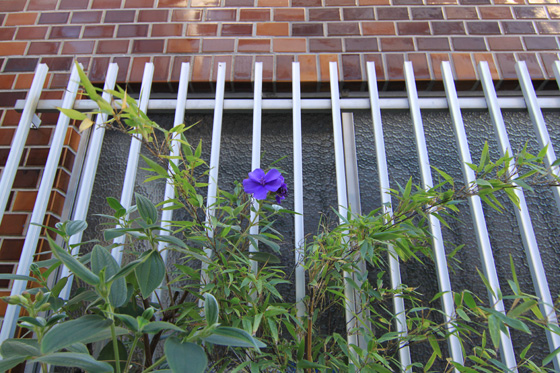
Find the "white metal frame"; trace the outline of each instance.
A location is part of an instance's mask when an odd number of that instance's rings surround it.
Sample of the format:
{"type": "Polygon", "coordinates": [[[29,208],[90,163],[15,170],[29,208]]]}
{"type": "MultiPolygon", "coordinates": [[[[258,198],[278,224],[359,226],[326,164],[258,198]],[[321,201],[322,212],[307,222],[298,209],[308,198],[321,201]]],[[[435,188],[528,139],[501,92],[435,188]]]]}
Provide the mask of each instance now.
{"type": "MultiPolygon", "coordinates": [[[[295,287],[298,317],[304,315],[305,275],[302,263],[304,254],[302,126],[301,116],[302,110],[332,110],[338,206],[340,214],[346,215],[350,202],[355,212],[360,202],[354,197],[359,186],[353,155],[353,134],[351,117],[343,110],[371,109],[379,174],[380,189],[384,214],[391,215],[388,171],[380,110],[393,109],[409,109],[411,115],[423,185],[428,188],[433,184],[421,116],[421,109],[449,109],[454,127],[465,183],[474,181],[474,173],[464,164],[471,161],[464,125],[461,116],[461,109],[488,109],[496,130],[502,154],[512,153],[500,110],[526,108],[530,114],[540,146],[548,146],[546,161],[549,166],[556,160],[541,109],[560,108],[560,97],[537,97],[524,62],[516,65],[523,96],[497,98],[487,64],[481,62],[479,70],[485,97],[457,97],[450,65],[444,61],[442,69],[446,97],[418,98],[412,64],[405,62],[406,98],[379,98],[374,63],[370,62],[366,65],[369,93],[368,98],[340,98],[338,81],[338,65],[332,61],[329,66],[331,98],[301,98],[299,62],[292,65],[292,99],[262,99],[262,63],[255,64],[254,99],[225,99],[225,63],[218,64],[216,99],[187,99],[190,64],[182,65],[177,99],[149,99],[154,66],[148,63],[144,72],[139,104],[140,110],[175,110],[174,126],[183,123],[186,111],[213,110],[214,114],[207,206],[207,226],[210,237],[213,230],[211,222],[217,193],[222,119],[224,110],[253,110],[252,169],[260,167],[262,110],[291,110],[293,122],[294,191],[295,255],[295,287]]],[[[74,68],[63,100],[39,100],[48,68],[40,64],[27,99],[16,104],[23,112],[0,183],[0,190],[10,190],[35,110],[53,110],[58,106],[88,111],[96,108],[91,99],[74,102],[78,86],[78,71],[74,68]]],[[[542,312],[553,326],[558,324],[552,305],[552,299],[523,193],[520,189],[516,189],[521,208],[515,209],[537,296],[543,301],[542,312]]],[[[442,292],[443,311],[449,324],[451,358],[458,363],[463,361],[461,345],[453,333],[454,307],[439,220],[430,218],[439,285],[442,292]]],[[[503,304],[498,297],[499,283],[479,197],[470,197],[470,204],[483,270],[491,285],[490,300],[497,312],[505,312],[503,304]]],[[[60,115],[31,221],[42,224],[69,120],[65,115],[60,115]]],[[[104,134],[103,128],[96,126],[93,131],[73,219],[85,219],[104,134]]],[[[131,207],[141,141],[132,139],[121,200],[125,209],[131,207]]],[[[17,274],[28,275],[41,228],[32,224],[28,230],[17,274]]],[[[348,331],[357,327],[355,293],[346,285],[346,318],[348,331]]],[[[12,336],[19,309],[9,305],[0,334],[0,342],[12,336]]],[[[393,301],[396,318],[396,330],[406,336],[406,311],[403,299],[397,295],[393,301]]],[[[509,333],[501,333],[501,347],[503,362],[514,370],[516,363],[509,333]]],[[[399,289],[401,282],[398,258],[393,248],[389,247],[389,264],[392,289],[399,289]]],[[[408,346],[402,345],[399,353],[404,372],[410,372],[411,357],[408,346]]],[[[108,71],[105,89],[114,88],[118,67],[112,63],[108,71]]],[[[550,331],[547,335],[551,352],[560,347],[560,337],[550,331]]],[[[0,222],[4,215],[9,193],[0,193],[0,222]]],[[[358,333],[349,333],[348,343],[360,346],[362,342],[358,333]]],[[[25,282],[15,281],[11,294],[20,294],[25,288],[25,282]]],[[[172,210],[164,210],[162,228],[172,217],[172,210]]],[[[560,87],[560,62],[555,62],[554,71],[560,87]]],[[[123,259],[120,247],[112,251],[119,262],[123,259]]],[[[165,196],[173,199],[173,188],[167,184],[165,196]]],[[[560,370],[560,356],[554,359],[555,370],[560,370]]],[[[98,115],[97,125],[106,121],[106,116],[98,115]]],[[[556,187],[555,196],[560,209],[560,193],[556,187]]],[[[70,243],[78,243],[82,235],[75,235],[70,243]]],[[[121,246],[124,242],[123,237],[114,241],[121,246]]],[[[67,298],[70,285],[61,294],[67,298]]],[[[251,247],[251,251],[257,251],[259,247],[251,247]]],[[[256,227],[251,233],[259,233],[256,227]]],[[[69,273],[63,268],[62,275],[69,273]]]]}

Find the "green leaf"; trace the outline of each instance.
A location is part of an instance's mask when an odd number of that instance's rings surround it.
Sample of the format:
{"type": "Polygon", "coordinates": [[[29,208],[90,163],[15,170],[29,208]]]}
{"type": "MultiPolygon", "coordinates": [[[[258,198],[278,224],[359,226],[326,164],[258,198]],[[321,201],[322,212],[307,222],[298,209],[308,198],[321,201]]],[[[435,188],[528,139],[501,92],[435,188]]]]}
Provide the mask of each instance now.
{"type": "Polygon", "coordinates": [[[86,267],[71,255],[55,243],[49,235],[46,235],[53,254],[64,264],[79,278],[85,282],[91,285],[98,285],[100,281],[99,277],[93,273],[86,267]]]}
{"type": "Polygon", "coordinates": [[[219,310],[219,306],[215,297],[209,293],[204,293],[204,309],[206,321],[208,326],[211,326],[218,322],[219,310]]]}
{"type": "Polygon", "coordinates": [[[142,159],[146,162],[151,169],[152,170],[158,174],[166,178],[170,176],[169,175],[166,169],[157,163],[143,155],[141,155],[142,159]]]}
{"type": "Polygon", "coordinates": [[[83,120],[88,118],[86,114],[73,109],[68,109],[60,107],[57,107],[58,110],[71,119],[78,120],[82,121],[83,120]]]}
{"type": "Polygon", "coordinates": [[[36,356],[40,355],[39,345],[37,340],[31,339],[6,339],[0,347],[0,353],[4,359],[16,357],[27,357],[36,356]]]}
{"type": "Polygon", "coordinates": [[[35,278],[30,276],[23,275],[9,274],[0,274],[0,280],[20,280],[33,282],[37,282],[39,281],[35,278]]]}
{"type": "Polygon", "coordinates": [[[108,330],[113,321],[105,319],[100,316],[94,315],[85,315],[78,319],[64,322],[54,327],[45,334],[41,343],[41,353],[48,353],[56,351],[78,342],[86,343],[83,341],[105,330],[108,330]]]}
{"type": "Polygon", "coordinates": [[[115,317],[126,325],[126,327],[135,332],[139,332],[138,320],[135,318],[129,315],[125,314],[114,314],[114,318],[115,317]]]}
{"type": "Polygon", "coordinates": [[[87,229],[87,225],[88,226],[86,222],[81,220],[75,220],[71,221],[67,221],[65,224],[65,229],[66,233],[68,236],[72,236],[87,229]]]}
{"type": "Polygon", "coordinates": [[[257,349],[266,347],[266,345],[252,337],[247,331],[237,328],[221,326],[213,330],[213,334],[208,337],[204,338],[205,341],[213,344],[236,347],[252,347],[257,349]]]}
{"type": "Polygon", "coordinates": [[[40,362],[56,366],[73,367],[82,369],[92,373],[98,373],[113,372],[113,367],[107,363],[98,361],[91,356],[87,354],[68,352],[61,352],[43,356],[42,356],[31,361],[34,362],[40,362]]]}
{"type": "Polygon", "coordinates": [[[165,276],[165,265],[161,256],[157,250],[153,250],[147,257],[145,261],[138,265],[135,269],[136,276],[143,298],[148,298],[153,291],[161,284],[165,276]]]}
{"type": "Polygon", "coordinates": [[[545,359],[543,359],[542,365],[545,366],[549,364],[560,352],[560,348],[557,348],[557,349],[545,357],[545,359]]]}
{"type": "Polygon", "coordinates": [[[181,342],[178,338],[172,337],[165,342],[164,349],[168,364],[173,373],[183,373],[188,366],[188,372],[197,373],[203,373],[206,369],[208,364],[208,360],[204,350],[199,345],[189,342],[181,342]]]}
{"type": "Polygon", "coordinates": [[[1,360],[0,361],[0,372],[4,372],[18,365],[28,359],[25,357],[12,357],[10,358],[5,358],[1,360]]]}
{"type": "Polygon", "coordinates": [[[106,198],[107,202],[112,209],[116,211],[122,210],[126,210],[125,209],[121,204],[120,201],[112,197],[108,197],[106,198]]]}
{"type": "Polygon", "coordinates": [[[184,248],[188,248],[188,247],[183,241],[176,237],[169,235],[159,235],[155,237],[156,241],[166,242],[176,246],[184,248]]]}
{"type": "MultiPolygon", "coordinates": [[[[95,245],[92,251],[91,260],[91,267],[93,272],[98,273],[105,267],[105,274],[106,278],[110,278],[120,271],[120,267],[109,251],[104,247],[99,245],[95,245]]],[[[123,276],[113,281],[110,288],[109,301],[115,308],[123,305],[127,300],[126,282],[123,276]]]]}
{"type": "MultiPolygon", "coordinates": [[[[109,363],[114,370],[116,370],[116,362],[113,341],[109,340],[100,352],[96,360],[103,361],[109,363]]],[[[125,370],[128,353],[127,349],[121,341],[117,339],[117,346],[119,354],[120,366],[120,371],[122,372],[125,370]]]]}
{"type": "Polygon", "coordinates": [[[264,252],[252,252],[254,253],[250,253],[250,259],[256,261],[256,262],[274,264],[280,264],[281,262],[280,258],[272,254],[264,252]]]}
{"type": "Polygon", "coordinates": [[[441,349],[440,348],[436,338],[434,335],[428,335],[428,340],[432,348],[434,353],[440,358],[442,357],[441,349]]]}
{"type": "MultiPolygon", "coordinates": [[[[81,343],[86,344],[100,341],[108,339],[110,339],[112,336],[110,328],[106,328],[108,329],[103,330],[96,334],[82,340],[81,343]]],[[[115,327],[115,330],[116,336],[125,335],[130,333],[130,331],[124,328],[120,327],[115,327]]]]}
{"type": "Polygon", "coordinates": [[[307,360],[301,360],[297,362],[297,368],[304,369],[328,369],[328,367],[317,363],[311,362],[307,360]]]}
{"type": "Polygon", "coordinates": [[[139,213],[142,219],[148,224],[152,224],[156,223],[158,219],[158,215],[157,210],[154,204],[147,198],[135,192],[136,205],[139,213]]]}
{"type": "Polygon", "coordinates": [[[82,343],[76,343],[69,346],[66,349],[72,352],[80,353],[89,354],[89,350],[88,350],[87,346],[82,343]]]}
{"type": "Polygon", "coordinates": [[[143,327],[142,330],[143,333],[154,334],[159,332],[162,330],[172,330],[180,332],[185,332],[185,330],[171,323],[160,321],[154,321],[156,322],[151,322],[143,327]]]}

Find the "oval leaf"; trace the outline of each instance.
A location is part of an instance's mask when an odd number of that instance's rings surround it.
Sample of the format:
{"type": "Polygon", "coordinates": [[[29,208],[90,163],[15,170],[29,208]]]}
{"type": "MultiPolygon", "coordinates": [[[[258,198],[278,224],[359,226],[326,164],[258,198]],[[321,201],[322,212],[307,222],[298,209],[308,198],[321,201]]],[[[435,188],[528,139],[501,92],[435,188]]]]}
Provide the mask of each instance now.
{"type": "MultiPolygon", "coordinates": [[[[104,268],[106,268],[106,278],[110,278],[120,271],[120,267],[109,251],[104,247],[99,245],[95,245],[92,251],[91,260],[91,268],[94,273],[99,273],[104,268]]],[[[114,307],[120,307],[127,301],[126,280],[122,277],[112,281],[109,298],[110,302],[114,307]]]]}
{"type": "Polygon", "coordinates": [[[47,235],[47,238],[53,254],[64,264],[78,277],[85,282],[91,285],[98,285],[100,281],[99,277],[93,273],[86,267],[75,258],[59,246],[47,235]]]}
{"type": "Polygon", "coordinates": [[[72,236],[78,233],[83,231],[87,228],[87,224],[85,221],[79,220],[74,220],[72,221],[67,221],[66,224],[65,229],[66,233],[68,236],[72,236]]]}
{"type": "Polygon", "coordinates": [[[40,354],[38,342],[37,340],[29,339],[8,339],[4,341],[0,347],[0,353],[3,358],[22,357],[38,356],[40,354]]]}
{"type": "Polygon", "coordinates": [[[143,263],[139,264],[135,269],[136,276],[143,298],[148,298],[153,291],[161,284],[165,276],[165,265],[161,256],[157,250],[153,250],[143,263]]]}
{"type": "MultiPolygon", "coordinates": [[[[103,348],[99,354],[97,359],[100,361],[104,361],[110,364],[112,368],[116,370],[115,358],[113,345],[113,341],[109,340],[103,348]]],[[[123,343],[119,340],[117,340],[118,350],[119,352],[120,368],[121,373],[125,370],[128,353],[126,348],[123,343]]]]}
{"type": "Polygon", "coordinates": [[[113,367],[107,363],[98,361],[91,356],[87,354],[68,352],[62,352],[46,355],[32,360],[32,362],[41,362],[56,366],[73,367],[82,369],[92,373],[98,373],[113,372],[113,367]]]}
{"type": "Polygon", "coordinates": [[[220,326],[214,330],[212,335],[203,339],[207,342],[219,345],[229,346],[236,347],[244,347],[255,348],[257,349],[266,347],[266,345],[252,337],[249,333],[244,330],[236,328],[230,327],[224,327],[220,326]]]}
{"type": "Polygon", "coordinates": [[[164,350],[169,366],[173,373],[183,373],[188,366],[188,371],[194,373],[203,373],[206,369],[208,362],[205,352],[199,345],[188,342],[181,342],[178,338],[172,337],[165,341],[164,350]]]}
{"type": "Polygon", "coordinates": [[[209,326],[213,325],[218,322],[219,308],[216,298],[212,295],[208,293],[205,293],[204,296],[205,301],[204,304],[205,317],[208,325],[209,326]]]}
{"type": "Polygon", "coordinates": [[[154,204],[147,198],[141,195],[136,193],[135,195],[136,201],[136,205],[139,213],[142,219],[148,224],[153,224],[157,222],[158,216],[157,210],[154,204]]]}
{"type": "Polygon", "coordinates": [[[97,315],[87,315],[78,319],[64,322],[54,327],[45,334],[41,344],[41,353],[48,353],[56,351],[79,342],[85,343],[84,340],[106,330],[108,330],[112,322],[97,315]]]}

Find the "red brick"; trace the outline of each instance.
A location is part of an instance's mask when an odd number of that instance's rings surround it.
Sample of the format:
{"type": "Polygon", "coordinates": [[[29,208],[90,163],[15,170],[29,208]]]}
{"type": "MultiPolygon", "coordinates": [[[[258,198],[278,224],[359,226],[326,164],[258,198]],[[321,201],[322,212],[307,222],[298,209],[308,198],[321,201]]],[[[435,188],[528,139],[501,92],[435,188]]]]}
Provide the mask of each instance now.
{"type": "Polygon", "coordinates": [[[271,39],[239,39],[238,44],[238,52],[241,53],[269,52],[271,47],[271,39]]]}
{"type": "Polygon", "coordinates": [[[0,74],[0,89],[3,89],[8,90],[12,89],[13,84],[15,80],[15,76],[17,75],[6,74],[2,74],[1,76],[0,74]]]}
{"type": "Polygon", "coordinates": [[[253,56],[240,56],[235,56],[235,61],[233,67],[234,68],[233,75],[233,81],[251,81],[253,68],[254,64],[253,63],[253,56]]]}
{"type": "Polygon", "coordinates": [[[327,23],[327,35],[330,36],[355,35],[359,35],[360,33],[359,27],[358,23],[352,22],[334,22],[330,23],[327,23]]]}
{"type": "Polygon", "coordinates": [[[483,22],[467,22],[467,29],[470,35],[481,35],[498,34],[502,34],[499,27],[498,22],[488,21],[483,22]]]}
{"type": "Polygon", "coordinates": [[[385,54],[385,61],[387,80],[404,80],[404,54],[385,54]]]}
{"type": "Polygon", "coordinates": [[[31,42],[29,48],[27,52],[28,55],[34,55],[53,54],[57,54],[60,48],[61,44],[60,42],[46,42],[43,41],[39,42],[31,42]]]}
{"type": "Polygon", "coordinates": [[[161,39],[152,39],[148,40],[134,40],[133,42],[132,53],[163,53],[164,45],[165,40],[161,39]]]}
{"type": "Polygon", "coordinates": [[[344,82],[355,81],[362,81],[362,77],[361,64],[360,56],[356,54],[345,54],[341,56],[342,62],[342,75],[344,82]]]}
{"type": "Polygon", "coordinates": [[[169,39],[167,46],[167,53],[198,53],[200,44],[200,39],[169,39]]]}
{"type": "Polygon", "coordinates": [[[345,38],[345,52],[362,52],[379,51],[378,47],[377,38],[368,38],[363,37],[359,38],[345,38]]]}
{"type": "Polygon", "coordinates": [[[66,41],[63,45],[62,54],[92,54],[94,49],[95,41],[66,41]]]}
{"type": "Polygon", "coordinates": [[[237,10],[235,9],[210,9],[206,11],[206,21],[236,21],[237,10]]]}
{"type": "Polygon", "coordinates": [[[543,50],[558,50],[558,43],[555,37],[550,36],[536,36],[534,37],[523,37],[524,43],[527,50],[536,50],[534,51],[543,50]]]}
{"type": "Polygon", "coordinates": [[[374,22],[362,22],[362,31],[364,35],[396,35],[395,26],[394,22],[381,22],[378,21],[374,22]]]}
{"type": "Polygon", "coordinates": [[[463,6],[459,7],[444,7],[447,19],[451,20],[454,19],[478,19],[478,15],[475,7],[466,7],[463,6]]]}
{"type": "Polygon", "coordinates": [[[322,6],[322,1],[320,0],[292,0],[292,6],[295,7],[318,7],[322,6]]]}
{"type": "Polygon", "coordinates": [[[317,55],[298,55],[297,57],[300,64],[300,80],[303,82],[309,82],[313,83],[318,81],[317,64],[317,55]]]}
{"type": "Polygon", "coordinates": [[[125,8],[153,8],[154,4],[154,0],[126,0],[124,7],[125,8]]]}
{"type": "Polygon", "coordinates": [[[107,23],[125,23],[134,22],[135,14],[136,12],[133,10],[108,10],[105,15],[104,22],[107,23]]]}
{"type": "MultiPolygon", "coordinates": [[[[28,90],[31,86],[33,80],[34,74],[19,74],[15,84],[14,89],[23,89],[28,90]]],[[[46,81],[45,84],[47,84],[46,81]]]]}
{"type": "Polygon", "coordinates": [[[243,22],[244,21],[270,21],[271,18],[270,13],[271,15],[270,9],[240,9],[240,15],[239,20],[243,22]]]}
{"type": "MultiPolygon", "coordinates": [[[[4,28],[0,28],[0,40],[12,40],[14,36],[16,29],[16,27],[2,27],[4,28]]],[[[35,29],[33,28],[20,28],[20,30],[35,29]]],[[[18,38],[21,39],[25,40],[28,38],[18,38]]]]}
{"type": "Polygon", "coordinates": [[[235,39],[227,39],[221,38],[219,39],[203,39],[202,44],[202,52],[216,53],[219,52],[233,52],[235,45],[235,39]]]}
{"type": "Polygon", "coordinates": [[[470,54],[464,53],[456,53],[451,55],[452,57],[455,74],[455,80],[476,80],[477,76],[475,71],[473,62],[470,54]]]}
{"type": "Polygon", "coordinates": [[[256,32],[257,35],[272,36],[289,36],[289,23],[257,23],[256,32]]]}
{"type": "Polygon", "coordinates": [[[21,11],[23,10],[25,6],[25,2],[24,2],[20,0],[4,0],[2,3],[2,11],[5,12],[16,12],[21,11]]]}
{"type": "Polygon", "coordinates": [[[352,6],[356,5],[356,0],[325,0],[325,5],[328,6],[352,6]]]}
{"type": "Polygon", "coordinates": [[[518,53],[517,56],[520,61],[525,61],[530,76],[532,80],[541,80],[544,78],[544,74],[541,68],[537,58],[534,53],[518,53]]]}
{"type": "MultiPolygon", "coordinates": [[[[177,23],[168,23],[166,24],[156,24],[152,25],[151,36],[161,37],[174,36],[183,36],[183,24],[177,23]]],[[[168,40],[171,41],[173,40],[168,40]]]]}
{"type": "Polygon", "coordinates": [[[450,59],[449,54],[445,53],[431,53],[430,56],[433,72],[434,78],[437,80],[442,80],[441,66],[441,62],[444,61],[450,61],[450,59]]]}
{"type": "Polygon", "coordinates": [[[475,37],[453,37],[452,40],[453,48],[457,51],[483,51],[487,50],[485,43],[483,38],[475,37]]]}
{"type": "Polygon", "coordinates": [[[207,82],[210,80],[211,74],[212,57],[208,56],[194,56],[193,66],[192,71],[192,76],[191,80],[195,82],[207,82]]]}
{"type": "Polygon", "coordinates": [[[189,62],[191,67],[192,65],[192,60],[191,56],[176,56],[173,61],[173,67],[171,73],[170,80],[173,81],[178,82],[180,77],[181,66],[183,62],[189,62]]]}
{"type": "Polygon", "coordinates": [[[503,21],[501,23],[505,34],[534,34],[536,33],[532,22],[528,21],[503,21]]]}
{"type": "Polygon", "coordinates": [[[293,52],[291,53],[306,52],[307,50],[306,43],[306,39],[300,38],[302,39],[296,38],[277,38],[273,40],[273,51],[279,53],[286,53],[293,52]]]}
{"type": "Polygon", "coordinates": [[[265,55],[263,56],[256,56],[255,58],[255,62],[262,62],[263,66],[263,82],[272,82],[273,80],[274,72],[273,68],[274,60],[272,55],[265,55]]]}
{"type": "Polygon", "coordinates": [[[102,40],[98,42],[97,51],[98,54],[111,54],[126,53],[128,52],[129,40],[102,40]]]}
{"type": "Polygon", "coordinates": [[[525,6],[518,7],[514,7],[514,11],[516,18],[521,19],[544,19],[548,18],[547,14],[543,6],[531,6],[533,7],[525,6]]]}
{"type": "Polygon", "coordinates": [[[254,5],[254,1],[252,0],[225,0],[224,2],[224,6],[227,7],[251,7],[254,5]]]}
{"type": "Polygon", "coordinates": [[[58,3],[58,0],[29,0],[27,10],[55,10],[58,3]]]}
{"type": "Polygon", "coordinates": [[[216,36],[217,34],[218,25],[209,23],[199,23],[197,24],[188,24],[187,26],[186,35],[191,36],[216,36]]]}
{"type": "Polygon", "coordinates": [[[442,7],[415,7],[410,9],[411,13],[412,20],[442,20],[443,16],[442,7]]]}
{"type": "Polygon", "coordinates": [[[377,20],[408,20],[409,18],[408,9],[405,7],[390,7],[386,8],[377,8],[377,20]]]}
{"type": "Polygon", "coordinates": [[[305,9],[301,8],[297,8],[283,9],[278,8],[274,10],[274,21],[305,21],[305,9]]]}
{"type": "Polygon", "coordinates": [[[130,73],[129,81],[132,82],[140,82],[142,81],[144,70],[145,72],[146,63],[150,62],[150,57],[135,57],[132,63],[132,67],[130,73]]]}
{"type": "Polygon", "coordinates": [[[59,7],[59,9],[71,10],[78,9],[87,9],[89,1],[90,0],[60,0],[59,7]]]}
{"type": "Polygon", "coordinates": [[[0,260],[5,261],[19,261],[24,243],[25,240],[23,238],[19,239],[18,238],[12,239],[5,238],[2,242],[2,245],[0,249],[0,260]]]}
{"type": "Polygon", "coordinates": [[[52,27],[51,32],[49,36],[49,39],[68,39],[79,38],[79,37],[81,30],[81,26],[54,26],[56,27],[52,27]]]}
{"type": "Polygon", "coordinates": [[[419,80],[431,80],[431,70],[428,63],[427,59],[427,55],[424,53],[409,53],[407,56],[407,60],[413,63],[415,79],[419,80]]]}
{"type": "Polygon", "coordinates": [[[217,77],[218,69],[220,63],[224,63],[225,65],[225,78],[226,82],[230,82],[232,74],[232,69],[231,71],[233,57],[230,55],[226,56],[216,56],[214,57],[213,66],[212,79],[213,81],[217,81],[217,77]]]}
{"type": "Polygon", "coordinates": [[[129,69],[130,59],[130,57],[114,57],[112,62],[116,63],[119,67],[119,69],[117,77],[117,81],[121,82],[126,81],[126,77],[129,69]]]}
{"type": "Polygon", "coordinates": [[[364,5],[391,5],[390,0],[357,0],[359,1],[359,5],[363,6],[364,5]]]}
{"type": "Polygon", "coordinates": [[[276,55],[276,81],[292,81],[292,62],[294,62],[294,55],[276,55]]]}
{"type": "Polygon", "coordinates": [[[489,7],[480,7],[478,8],[480,15],[482,19],[496,19],[500,20],[507,19],[512,19],[513,17],[510,7],[502,7],[493,6],[489,7]]]}
{"type": "Polygon", "coordinates": [[[323,23],[314,23],[307,22],[303,23],[292,23],[292,36],[324,36],[323,23]]]}
{"type": "Polygon", "coordinates": [[[498,63],[497,63],[500,73],[501,79],[508,79],[517,80],[517,75],[515,69],[515,65],[516,61],[515,57],[513,53],[502,53],[494,55],[495,57],[498,63]]]}
{"type": "Polygon", "coordinates": [[[85,39],[89,38],[93,38],[97,39],[102,38],[112,38],[115,30],[115,26],[111,25],[100,25],[98,26],[86,26],[84,30],[83,37],[85,39]]]}
{"type": "Polygon", "coordinates": [[[122,0],[93,0],[92,4],[91,5],[91,9],[117,9],[121,8],[122,2],[122,0]]]}
{"type": "Polygon", "coordinates": [[[397,22],[397,29],[399,35],[430,35],[430,28],[428,22],[397,22]]]}
{"type": "Polygon", "coordinates": [[[99,23],[101,20],[102,16],[102,12],[100,11],[83,11],[81,12],[73,12],[72,17],[71,23],[75,24],[94,23],[99,23]]]}
{"type": "Polygon", "coordinates": [[[46,36],[48,28],[46,27],[19,27],[16,35],[16,39],[19,40],[33,40],[44,39],[46,36]]]}
{"type": "Polygon", "coordinates": [[[158,5],[159,8],[178,7],[188,7],[188,0],[159,0],[158,5]]]}
{"type": "Polygon", "coordinates": [[[523,50],[523,46],[519,37],[509,37],[504,36],[500,37],[490,37],[487,39],[489,47],[491,51],[518,51],[523,50]]]}
{"type": "Polygon", "coordinates": [[[462,35],[466,34],[466,29],[465,31],[464,23],[459,21],[448,21],[444,22],[431,22],[432,30],[434,35],[462,35]]]}
{"type": "Polygon", "coordinates": [[[313,38],[309,40],[309,51],[313,53],[314,52],[342,52],[342,44],[341,39],[335,38],[313,38]]]}
{"type": "Polygon", "coordinates": [[[41,24],[66,24],[69,18],[69,12],[57,12],[55,13],[41,13],[38,23],[41,24]]]}
{"type": "Polygon", "coordinates": [[[317,8],[309,9],[309,21],[340,21],[341,19],[340,9],[333,9],[317,8]]]}
{"type": "Polygon", "coordinates": [[[154,10],[150,9],[148,10],[140,10],[139,13],[138,18],[138,22],[150,22],[148,23],[157,22],[166,22],[168,18],[168,11],[166,10],[154,10]]]}
{"type": "Polygon", "coordinates": [[[55,191],[52,191],[48,205],[48,211],[49,211],[59,216],[61,215],[63,210],[65,199],[66,198],[59,193],[55,191]]]}
{"type": "Polygon", "coordinates": [[[414,46],[412,38],[399,38],[393,37],[395,38],[386,37],[388,38],[380,38],[380,43],[381,51],[414,51],[414,46]]]}
{"type": "Polygon", "coordinates": [[[65,171],[66,170],[60,169],[59,168],[56,175],[54,184],[54,188],[59,190],[65,193],[68,189],[68,187],[70,179],[70,174],[65,171]]]}
{"type": "Polygon", "coordinates": [[[191,6],[194,7],[215,7],[220,5],[220,1],[218,0],[191,0],[191,6]]]}
{"type": "Polygon", "coordinates": [[[374,20],[375,18],[374,12],[372,7],[362,7],[358,8],[342,8],[343,13],[343,17],[345,21],[360,20],[374,20]]]}
{"type": "Polygon", "coordinates": [[[338,64],[339,55],[335,54],[321,54],[319,55],[320,77],[320,81],[323,82],[329,82],[330,80],[329,63],[332,62],[337,62],[338,64]]]}
{"type": "Polygon", "coordinates": [[[189,9],[187,10],[173,10],[172,17],[171,21],[176,22],[181,22],[200,21],[202,18],[202,11],[200,10],[189,9]]]}
{"type": "Polygon", "coordinates": [[[149,25],[137,24],[132,25],[118,25],[117,38],[127,37],[125,38],[147,37],[149,25]]]}
{"type": "Polygon", "coordinates": [[[6,214],[0,225],[0,232],[2,232],[2,235],[13,236],[22,236],[29,214],[6,214]]]}
{"type": "Polygon", "coordinates": [[[257,0],[259,8],[260,7],[288,7],[289,5],[289,0],[257,0]]]}
{"type": "Polygon", "coordinates": [[[539,55],[543,63],[544,64],[542,64],[545,70],[547,80],[548,79],[554,79],[555,75],[554,74],[553,67],[556,60],[558,60],[558,55],[555,53],[541,53],[537,54],[539,55]]]}
{"type": "Polygon", "coordinates": [[[27,12],[23,13],[9,13],[6,18],[4,26],[14,26],[31,25],[35,24],[37,17],[38,13],[32,12],[27,12]]]}
{"type": "Polygon", "coordinates": [[[27,96],[25,92],[17,92],[9,91],[7,92],[0,92],[0,107],[14,107],[17,100],[19,99],[23,99],[27,96]]]}
{"type": "Polygon", "coordinates": [[[154,66],[154,70],[155,70],[153,78],[154,82],[163,82],[168,83],[169,68],[171,61],[171,57],[167,56],[158,56],[153,59],[154,66]]]}
{"type": "Polygon", "coordinates": [[[253,25],[251,24],[231,23],[233,24],[222,24],[222,28],[221,33],[222,36],[251,36],[253,32],[253,25]]]}
{"type": "Polygon", "coordinates": [[[109,65],[110,59],[109,57],[97,57],[92,59],[91,65],[88,73],[89,79],[93,82],[104,82],[107,70],[109,65]]]}

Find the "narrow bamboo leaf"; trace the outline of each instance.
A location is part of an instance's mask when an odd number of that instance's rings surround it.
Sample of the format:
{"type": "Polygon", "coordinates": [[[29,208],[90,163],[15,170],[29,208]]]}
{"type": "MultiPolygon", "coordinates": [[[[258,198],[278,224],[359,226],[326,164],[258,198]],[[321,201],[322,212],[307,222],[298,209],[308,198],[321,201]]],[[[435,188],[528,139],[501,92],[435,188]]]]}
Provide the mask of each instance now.
{"type": "Polygon", "coordinates": [[[48,240],[53,254],[63,263],[79,278],[85,282],[91,285],[98,285],[100,281],[99,277],[93,273],[81,263],[71,255],[59,246],[47,235],[48,240]]]}
{"type": "Polygon", "coordinates": [[[78,130],[80,132],[82,132],[93,126],[95,123],[90,118],[86,117],[81,123],[78,130]]]}
{"type": "Polygon", "coordinates": [[[48,353],[56,351],[78,342],[86,343],[83,341],[109,328],[112,323],[111,320],[105,319],[96,315],[86,315],[78,319],[64,322],[54,327],[44,335],[41,345],[41,353],[48,353]]]}
{"type": "Polygon", "coordinates": [[[152,250],[152,251],[145,261],[138,265],[135,269],[136,276],[143,298],[148,298],[151,293],[162,283],[165,275],[165,265],[161,256],[157,250],[152,250]]]}
{"type": "Polygon", "coordinates": [[[206,321],[208,326],[213,325],[218,322],[219,311],[219,307],[216,298],[212,295],[208,293],[204,293],[204,308],[206,321]]]}
{"type": "Polygon", "coordinates": [[[204,350],[199,345],[188,342],[181,342],[178,338],[172,337],[165,341],[164,350],[169,366],[173,373],[183,373],[188,366],[188,372],[197,373],[203,373],[206,369],[208,364],[208,360],[204,350]]]}
{"type": "Polygon", "coordinates": [[[98,373],[113,372],[113,367],[107,363],[98,361],[88,354],[68,352],[60,352],[42,356],[31,361],[34,362],[40,362],[49,364],[55,366],[73,367],[82,369],[92,373],[98,373]]]}
{"type": "Polygon", "coordinates": [[[560,348],[557,348],[557,349],[545,357],[545,358],[542,363],[543,366],[545,366],[549,364],[560,352],[560,348]]]}
{"type": "Polygon", "coordinates": [[[153,171],[162,176],[166,178],[169,177],[167,170],[156,162],[143,155],[141,155],[142,158],[153,171]]]}
{"type": "Polygon", "coordinates": [[[83,113],[73,109],[69,109],[58,107],[57,108],[58,110],[71,119],[76,120],[82,120],[87,119],[87,115],[83,113]]]}
{"type": "Polygon", "coordinates": [[[272,254],[264,252],[253,252],[255,253],[250,253],[250,259],[256,261],[256,262],[274,264],[280,264],[281,262],[280,258],[272,254]]]}
{"type": "Polygon", "coordinates": [[[158,219],[158,215],[157,210],[154,204],[147,198],[135,192],[136,205],[139,213],[142,219],[148,224],[152,224],[156,223],[158,219]]]}
{"type": "Polygon", "coordinates": [[[34,282],[38,282],[38,280],[37,279],[30,276],[23,275],[9,274],[0,274],[0,280],[20,280],[34,282]]]}
{"type": "Polygon", "coordinates": [[[314,362],[311,362],[307,360],[299,360],[297,364],[297,368],[302,369],[328,369],[328,367],[314,362]]]}
{"type": "Polygon", "coordinates": [[[429,335],[428,338],[428,340],[434,352],[440,359],[442,356],[441,350],[435,336],[433,335],[429,335]]]}

